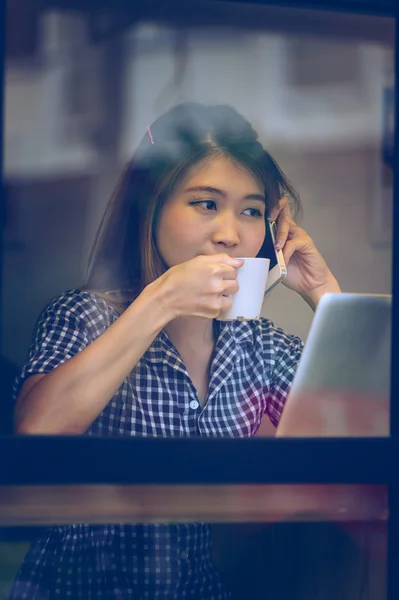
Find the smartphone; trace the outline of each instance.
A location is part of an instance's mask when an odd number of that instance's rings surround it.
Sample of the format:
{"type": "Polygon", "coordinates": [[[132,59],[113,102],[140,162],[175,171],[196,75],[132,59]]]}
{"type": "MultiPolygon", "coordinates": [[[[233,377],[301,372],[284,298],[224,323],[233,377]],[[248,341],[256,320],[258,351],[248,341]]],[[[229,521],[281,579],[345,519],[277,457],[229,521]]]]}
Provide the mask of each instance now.
{"type": "Polygon", "coordinates": [[[266,220],[266,236],[262,247],[257,257],[267,258],[270,260],[270,264],[265,295],[269,294],[287,275],[287,270],[284,259],[282,250],[278,250],[274,247],[277,228],[276,223],[266,220]]]}

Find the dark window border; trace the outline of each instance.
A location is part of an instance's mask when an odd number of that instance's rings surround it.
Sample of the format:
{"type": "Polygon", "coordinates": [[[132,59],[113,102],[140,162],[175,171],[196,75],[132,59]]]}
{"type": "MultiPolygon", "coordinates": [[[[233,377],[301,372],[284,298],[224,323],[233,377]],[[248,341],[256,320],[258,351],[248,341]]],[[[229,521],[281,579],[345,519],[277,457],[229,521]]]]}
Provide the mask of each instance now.
{"type": "Polygon", "coordinates": [[[256,438],[252,439],[134,438],[113,438],[58,436],[2,436],[0,440],[0,485],[98,483],[142,484],[259,483],[331,483],[386,484],[396,481],[396,458],[399,454],[399,440],[395,438],[356,439],[350,438],[324,439],[310,438],[302,439],[256,438]]]}
{"type": "MultiPolygon", "coordinates": [[[[399,310],[396,299],[399,291],[399,238],[394,234],[393,251],[393,323],[391,427],[391,437],[383,440],[362,439],[316,440],[107,440],[60,438],[0,438],[0,485],[7,485],[13,483],[63,483],[84,481],[110,482],[147,482],[180,481],[189,482],[195,479],[211,482],[294,482],[389,483],[389,505],[388,600],[399,599],[399,479],[397,470],[399,461],[399,371],[396,367],[399,354],[399,310]],[[122,471],[129,465],[128,476],[122,471]]],[[[99,39],[121,28],[120,16],[125,24],[157,10],[167,11],[178,20],[181,2],[149,0],[143,2],[94,0],[37,0],[38,9],[63,9],[85,11],[91,18],[93,35],[99,39]],[[111,14],[111,24],[106,19],[111,14]]],[[[241,0],[241,4],[265,5],[334,11],[356,14],[370,14],[396,17],[396,40],[399,39],[398,13],[399,9],[396,0],[333,0],[281,1],[241,0]]],[[[0,79],[4,82],[5,33],[5,1],[0,11],[1,41],[0,79]]],[[[399,231],[399,168],[395,169],[393,231],[399,231]]],[[[395,140],[396,165],[399,161],[399,134],[396,126],[395,140]]],[[[399,43],[396,43],[396,81],[399,81],[399,43]]],[[[2,189],[0,184],[1,198],[0,215],[2,220],[4,208],[2,189]]],[[[396,124],[399,120],[398,98],[396,94],[396,124]]],[[[205,10],[214,3],[198,4],[205,10]]],[[[0,108],[3,115],[3,95],[1,95],[0,108]]],[[[1,145],[0,161],[3,165],[3,149],[1,145]]],[[[2,260],[0,260],[0,277],[2,282],[2,260]]]]}

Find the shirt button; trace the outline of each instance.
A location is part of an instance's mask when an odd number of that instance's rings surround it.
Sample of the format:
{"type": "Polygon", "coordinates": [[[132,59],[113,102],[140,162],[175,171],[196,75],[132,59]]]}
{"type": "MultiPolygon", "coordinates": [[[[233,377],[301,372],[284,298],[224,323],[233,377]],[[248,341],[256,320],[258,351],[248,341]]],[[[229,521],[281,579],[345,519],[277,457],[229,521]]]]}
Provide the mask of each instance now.
{"type": "Polygon", "coordinates": [[[188,552],[186,551],[182,551],[181,553],[181,557],[184,561],[185,560],[188,558],[188,552]]]}
{"type": "Polygon", "coordinates": [[[199,406],[199,402],[195,400],[192,400],[190,403],[190,408],[194,410],[196,410],[199,406]]]}

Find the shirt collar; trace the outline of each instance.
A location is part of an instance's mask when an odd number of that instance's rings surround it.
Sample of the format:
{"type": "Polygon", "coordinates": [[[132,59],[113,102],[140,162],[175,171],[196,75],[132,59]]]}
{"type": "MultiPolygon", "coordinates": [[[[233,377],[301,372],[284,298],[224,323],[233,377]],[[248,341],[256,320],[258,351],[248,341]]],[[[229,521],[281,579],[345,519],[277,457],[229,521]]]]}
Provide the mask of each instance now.
{"type": "MultiPolygon", "coordinates": [[[[217,362],[222,369],[236,358],[238,347],[245,348],[245,346],[253,344],[253,327],[250,322],[228,321],[217,321],[217,339],[215,347],[214,363],[217,362]]],[[[164,363],[175,369],[179,370],[185,373],[187,372],[184,364],[177,350],[164,329],[155,339],[143,356],[144,360],[154,364],[164,363]]]]}

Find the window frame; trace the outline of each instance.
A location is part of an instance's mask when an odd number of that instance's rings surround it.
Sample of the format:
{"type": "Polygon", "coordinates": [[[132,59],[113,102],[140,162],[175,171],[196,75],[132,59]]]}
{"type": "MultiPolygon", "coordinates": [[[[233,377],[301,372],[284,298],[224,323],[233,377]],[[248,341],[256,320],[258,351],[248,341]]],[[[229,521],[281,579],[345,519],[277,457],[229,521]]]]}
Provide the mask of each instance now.
{"type": "MultiPolygon", "coordinates": [[[[0,486],[57,483],[64,485],[75,483],[163,483],[167,484],[188,483],[349,483],[388,484],[389,495],[387,600],[396,600],[399,596],[399,479],[397,471],[399,460],[399,400],[399,369],[392,368],[391,377],[391,437],[382,439],[256,439],[244,440],[118,439],[102,439],[46,436],[18,437],[0,436],[0,486]],[[268,460],[272,452],[274,461],[268,460]]],[[[123,16],[125,26],[146,13],[145,1],[132,3],[127,0],[46,0],[40,4],[43,9],[65,8],[85,12],[89,15],[92,35],[99,42],[116,33],[121,24],[118,18],[105,23],[104,14],[123,16]]],[[[244,4],[338,12],[350,14],[367,14],[395,18],[396,40],[399,39],[398,13],[399,9],[397,0],[249,0],[244,4]]],[[[392,366],[399,357],[399,305],[399,235],[393,235],[392,291],[393,295],[392,318],[392,366]]],[[[4,85],[6,11],[4,2],[0,16],[1,34],[0,82],[4,85]]],[[[394,173],[393,231],[399,231],[399,168],[394,173]]],[[[395,43],[395,81],[399,81],[399,43],[395,43]]],[[[395,126],[395,164],[399,165],[399,127],[395,126]]],[[[398,97],[396,93],[395,106],[396,125],[399,120],[398,97]]],[[[168,18],[166,3],[160,2],[159,9],[168,18]]],[[[1,210],[4,206],[3,185],[1,180],[0,192],[1,210]]],[[[219,0],[218,4],[229,2],[233,5],[237,0],[219,0]]],[[[0,161],[3,166],[3,143],[0,148],[0,161]]],[[[0,108],[3,115],[3,95],[1,95],[0,108]]],[[[172,11],[178,9],[179,2],[174,2],[172,11]]],[[[0,126],[3,137],[3,119],[0,126]]],[[[176,21],[180,18],[176,10],[176,21]]]]}

